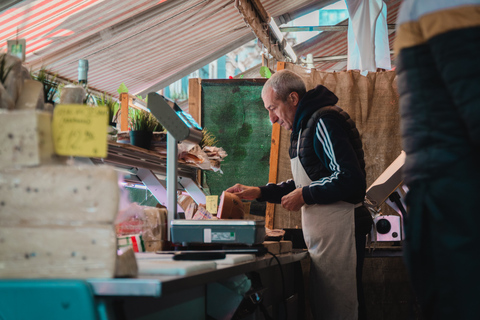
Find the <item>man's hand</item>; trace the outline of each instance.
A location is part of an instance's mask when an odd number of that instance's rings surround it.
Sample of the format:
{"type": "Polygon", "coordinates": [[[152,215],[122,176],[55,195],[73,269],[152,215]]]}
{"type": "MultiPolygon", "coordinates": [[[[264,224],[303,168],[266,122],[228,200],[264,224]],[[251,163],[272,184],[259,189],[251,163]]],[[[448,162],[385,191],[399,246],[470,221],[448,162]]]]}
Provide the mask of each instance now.
{"type": "Polygon", "coordinates": [[[298,188],[288,194],[283,197],[282,196],[281,204],[284,208],[290,211],[295,211],[300,210],[300,209],[305,203],[302,193],[302,188],[298,188]]]}
{"type": "Polygon", "coordinates": [[[249,200],[255,200],[255,199],[260,197],[261,195],[261,191],[259,187],[246,186],[241,184],[235,184],[235,185],[231,187],[226,190],[225,191],[236,195],[242,199],[249,200]]]}

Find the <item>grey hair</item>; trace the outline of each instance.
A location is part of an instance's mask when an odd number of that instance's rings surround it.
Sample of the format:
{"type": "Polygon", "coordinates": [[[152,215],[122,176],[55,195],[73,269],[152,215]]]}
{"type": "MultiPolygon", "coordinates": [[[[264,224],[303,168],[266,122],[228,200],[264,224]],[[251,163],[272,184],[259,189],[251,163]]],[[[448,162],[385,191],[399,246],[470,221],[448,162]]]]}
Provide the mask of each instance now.
{"type": "Polygon", "coordinates": [[[306,88],[305,84],[303,80],[300,76],[293,72],[289,70],[284,69],[276,72],[267,80],[263,87],[261,95],[263,97],[267,90],[271,88],[275,92],[276,98],[282,101],[286,101],[288,96],[292,92],[297,92],[300,99],[304,96],[306,92],[306,88]]]}

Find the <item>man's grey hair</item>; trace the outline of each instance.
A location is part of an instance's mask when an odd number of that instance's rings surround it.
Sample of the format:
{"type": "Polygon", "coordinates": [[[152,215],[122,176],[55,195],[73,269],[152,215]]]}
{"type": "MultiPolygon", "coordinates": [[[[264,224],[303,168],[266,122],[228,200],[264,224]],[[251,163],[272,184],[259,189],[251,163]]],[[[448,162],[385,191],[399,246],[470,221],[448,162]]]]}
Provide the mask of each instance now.
{"type": "Polygon", "coordinates": [[[289,70],[284,69],[276,72],[267,80],[262,90],[262,98],[267,90],[271,88],[275,92],[276,98],[282,101],[286,101],[288,96],[292,92],[297,92],[300,99],[304,96],[306,92],[306,88],[305,84],[303,80],[300,76],[293,72],[289,70]]]}

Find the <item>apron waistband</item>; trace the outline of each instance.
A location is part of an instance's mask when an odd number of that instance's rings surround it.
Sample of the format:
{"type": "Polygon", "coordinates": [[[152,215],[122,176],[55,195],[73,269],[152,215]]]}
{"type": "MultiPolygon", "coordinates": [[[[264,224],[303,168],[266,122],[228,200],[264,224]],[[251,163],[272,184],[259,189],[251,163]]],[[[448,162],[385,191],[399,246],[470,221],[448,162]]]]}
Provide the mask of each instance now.
{"type": "Polygon", "coordinates": [[[361,202],[356,204],[355,203],[354,208],[357,208],[363,206],[363,202],[361,202]]]}

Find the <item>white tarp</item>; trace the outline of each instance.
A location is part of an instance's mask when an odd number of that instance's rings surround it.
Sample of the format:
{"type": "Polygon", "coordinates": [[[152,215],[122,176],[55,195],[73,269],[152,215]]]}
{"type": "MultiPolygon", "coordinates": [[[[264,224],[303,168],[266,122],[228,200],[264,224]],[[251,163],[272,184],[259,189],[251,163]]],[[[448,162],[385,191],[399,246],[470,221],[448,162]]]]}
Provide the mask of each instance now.
{"type": "Polygon", "coordinates": [[[387,20],[387,7],[383,0],[345,0],[350,17],[349,21],[348,36],[348,55],[347,70],[360,70],[364,76],[368,71],[374,72],[379,68],[390,70],[391,66],[387,20]]]}

